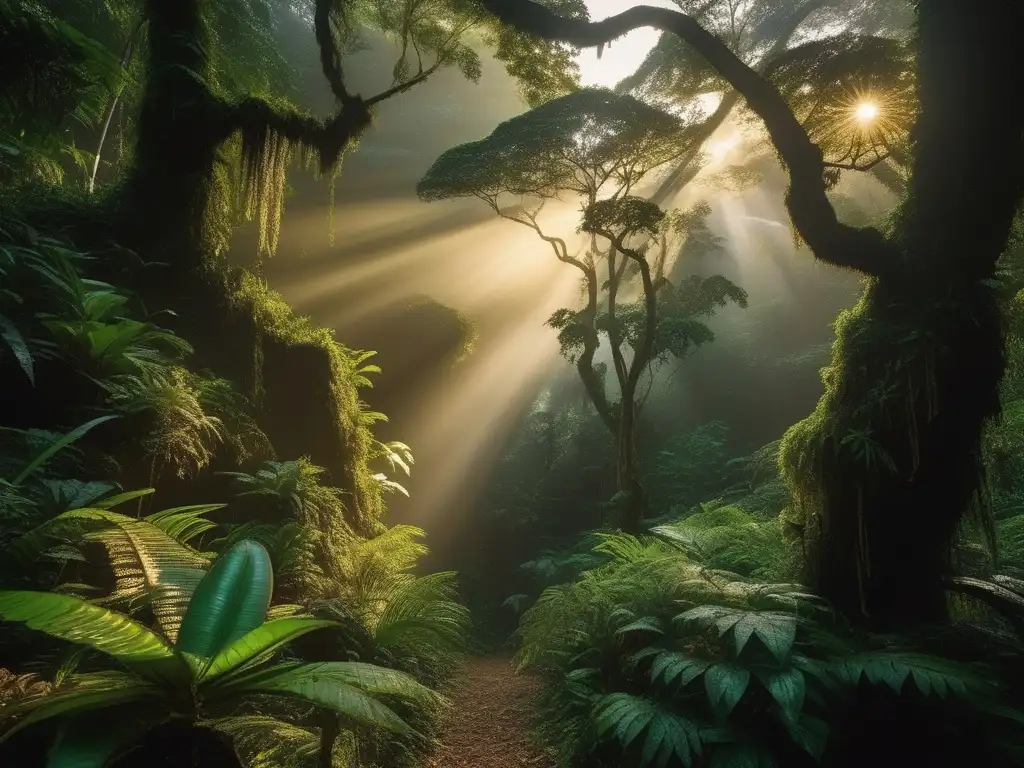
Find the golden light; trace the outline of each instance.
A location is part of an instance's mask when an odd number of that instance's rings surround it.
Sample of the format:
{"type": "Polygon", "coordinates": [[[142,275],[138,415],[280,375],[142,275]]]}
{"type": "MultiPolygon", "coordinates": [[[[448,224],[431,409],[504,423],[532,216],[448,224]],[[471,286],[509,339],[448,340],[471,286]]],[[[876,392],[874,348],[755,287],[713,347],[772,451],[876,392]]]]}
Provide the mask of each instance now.
{"type": "Polygon", "coordinates": [[[740,137],[739,133],[735,131],[724,136],[717,138],[713,138],[706,143],[705,148],[713,162],[720,162],[726,159],[731,152],[737,147],[740,141],[740,137]]]}
{"type": "Polygon", "coordinates": [[[856,118],[862,123],[869,123],[875,120],[879,115],[880,110],[876,103],[868,101],[864,101],[857,104],[855,111],[856,118]]]}
{"type": "MultiPolygon", "coordinates": [[[[652,28],[641,28],[628,33],[602,48],[599,56],[597,47],[585,49],[575,58],[580,70],[581,84],[586,87],[601,87],[612,88],[622,80],[635,72],[659,38],[661,33],[652,28]]],[[[586,0],[591,19],[597,21],[622,12],[637,4],[634,0],[586,0]]],[[[650,0],[646,4],[662,7],[674,8],[672,0],[650,0]]]]}

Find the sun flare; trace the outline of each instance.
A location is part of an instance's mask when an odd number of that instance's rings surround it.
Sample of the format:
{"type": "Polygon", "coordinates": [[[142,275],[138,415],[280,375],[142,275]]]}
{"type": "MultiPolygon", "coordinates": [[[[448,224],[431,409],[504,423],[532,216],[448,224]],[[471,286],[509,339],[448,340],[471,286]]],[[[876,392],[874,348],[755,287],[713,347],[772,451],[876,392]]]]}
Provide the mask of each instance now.
{"type": "Polygon", "coordinates": [[[876,103],[869,101],[863,101],[856,106],[855,113],[856,119],[862,123],[869,123],[875,120],[879,114],[879,108],[876,103]]]}

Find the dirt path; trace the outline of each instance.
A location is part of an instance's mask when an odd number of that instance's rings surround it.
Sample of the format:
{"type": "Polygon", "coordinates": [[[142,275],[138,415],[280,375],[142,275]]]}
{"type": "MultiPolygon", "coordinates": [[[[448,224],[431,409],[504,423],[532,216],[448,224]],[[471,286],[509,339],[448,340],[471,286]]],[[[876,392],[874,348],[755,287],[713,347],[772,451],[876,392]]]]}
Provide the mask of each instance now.
{"type": "Polygon", "coordinates": [[[442,732],[441,746],[427,762],[426,768],[551,768],[553,762],[531,745],[528,731],[532,708],[532,698],[538,687],[537,680],[513,674],[510,656],[493,656],[485,658],[472,658],[467,663],[449,694],[453,704],[442,732]]]}

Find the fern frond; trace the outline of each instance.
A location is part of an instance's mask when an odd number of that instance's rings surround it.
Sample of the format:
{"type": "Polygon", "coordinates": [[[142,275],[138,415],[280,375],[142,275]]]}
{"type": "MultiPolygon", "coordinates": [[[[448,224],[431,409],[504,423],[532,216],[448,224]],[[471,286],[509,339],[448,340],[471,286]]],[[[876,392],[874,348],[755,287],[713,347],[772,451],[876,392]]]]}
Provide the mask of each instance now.
{"type": "MultiPolygon", "coordinates": [[[[57,537],[73,543],[77,541],[92,541],[101,544],[106,550],[115,579],[115,590],[100,602],[108,604],[124,604],[137,607],[143,601],[148,602],[163,633],[173,642],[193,590],[209,565],[210,557],[178,541],[165,530],[146,519],[140,520],[103,509],[80,509],[70,511],[55,518],[16,542],[23,555],[51,537],[57,537]]],[[[195,528],[198,509],[209,511],[208,506],[171,510],[158,520],[170,530],[188,533],[195,528]]]]}

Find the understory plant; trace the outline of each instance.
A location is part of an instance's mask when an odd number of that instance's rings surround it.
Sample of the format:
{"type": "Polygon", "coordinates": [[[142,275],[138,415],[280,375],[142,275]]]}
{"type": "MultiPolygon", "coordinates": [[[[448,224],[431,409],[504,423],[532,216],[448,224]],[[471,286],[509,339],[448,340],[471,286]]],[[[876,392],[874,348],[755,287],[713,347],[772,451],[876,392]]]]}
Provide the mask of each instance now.
{"type": "MultiPolygon", "coordinates": [[[[911,639],[861,634],[846,628],[823,601],[794,584],[760,582],[707,567],[691,559],[671,540],[608,534],[598,546],[606,561],[569,584],[548,588],[522,618],[517,666],[541,672],[546,682],[538,721],[540,733],[556,752],[561,766],[674,766],[722,768],[853,764],[848,757],[885,753],[878,734],[868,734],[851,748],[846,719],[859,708],[873,706],[906,724],[914,712],[927,712],[932,728],[944,722],[975,727],[971,749],[984,751],[987,765],[1013,765],[1022,742],[1012,732],[1022,716],[1004,705],[1005,689],[983,666],[928,653],[911,639]]],[[[948,738],[934,740],[948,747],[948,738]]]]}
{"type": "Polygon", "coordinates": [[[190,728],[216,725],[216,716],[227,717],[244,700],[259,696],[302,700],[315,707],[336,713],[355,726],[378,728],[413,737],[412,728],[378,697],[437,703],[438,696],[404,673],[358,662],[304,663],[277,659],[281,647],[309,632],[331,626],[331,621],[297,616],[266,620],[272,591],[272,570],[267,552],[257,542],[241,541],[220,557],[197,585],[175,634],[161,634],[122,614],[72,596],[50,593],[15,591],[0,593],[0,619],[22,623],[60,639],[91,648],[115,662],[109,670],[73,674],[47,691],[22,696],[3,708],[8,727],[2,739],[43,721],[57,718],[61,726],[46,763],[49,767],[110,765],[144,741],[147,732],[170,723],[186,725],[176,749],[180,765],[227,765],[195,754],[197,743],[190,728]]]}

